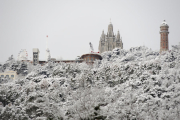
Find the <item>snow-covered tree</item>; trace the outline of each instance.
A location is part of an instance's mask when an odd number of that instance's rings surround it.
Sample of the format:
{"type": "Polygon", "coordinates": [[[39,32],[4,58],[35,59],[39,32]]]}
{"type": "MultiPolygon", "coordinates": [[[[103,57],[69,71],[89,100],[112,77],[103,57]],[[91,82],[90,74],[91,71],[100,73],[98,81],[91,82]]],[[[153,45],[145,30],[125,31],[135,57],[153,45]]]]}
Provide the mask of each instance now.
{"type": "Polygon", "coordinates": [[[116,48],[112,51],[105,52],[101,54],[103,58],[101,61],[97,60],[93,65],[88,65],[85,63],[55,63],[50,61],[44,66],[39,65],[35,66],[32,66],[28,63],[19,63],[15,61],[11,63],[6,63],[1,66],[0,67],[5,70],[9,69],[17,71],[21,71],[20,74],[27,70],[27,74],[24,78],[0,83],[0,119],[57,119],[63,120],[84,119],[120,120],[129,120],[127,119],[138,120],[171,119],[176,120],[180,119],[180,88],[179,90],[180,82],[180,50],[177,46],[173,47],[173,50],[160,53],[152,50],[144,46],[134,47],[129,50],[125,50],[116,48]]]}

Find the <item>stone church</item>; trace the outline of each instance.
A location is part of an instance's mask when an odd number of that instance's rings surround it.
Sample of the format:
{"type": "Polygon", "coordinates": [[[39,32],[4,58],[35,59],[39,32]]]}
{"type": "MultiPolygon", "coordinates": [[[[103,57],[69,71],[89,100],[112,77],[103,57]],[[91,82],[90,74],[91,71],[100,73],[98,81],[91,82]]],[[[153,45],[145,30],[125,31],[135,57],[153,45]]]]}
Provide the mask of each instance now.
{"type": "Polygon", "coordinates": [[[119,48],[123,49],[122,37],[120,37],[120,34],[118,30],[117,35],[114,35],[113,28],[113,26],[111,22],[110,23],[108,26],[108,31],[106,36],[104,33],[104,31],[102,31],[102,32],[99,43],[99,52],[101,53],[107,51],[111,51],[115,48],[119,48]]]}

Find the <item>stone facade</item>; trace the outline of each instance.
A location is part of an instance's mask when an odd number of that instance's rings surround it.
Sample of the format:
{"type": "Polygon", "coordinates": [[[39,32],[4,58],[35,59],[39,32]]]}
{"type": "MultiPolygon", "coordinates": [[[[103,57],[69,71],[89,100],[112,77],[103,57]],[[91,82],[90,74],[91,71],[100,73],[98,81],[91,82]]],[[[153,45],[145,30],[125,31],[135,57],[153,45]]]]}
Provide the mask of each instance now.
{"type": "Polygon", "coordinates": [[[169,50],[168,36],[169,32],[168,30],[169,26],[168,25],[165,21],[166,20],[164,20],[161,25],[160,28],[160,52],[169,50]]]}
{"type": "Polygon", "coordinates": [[[7,72],[0,73],[0,77],[3,78],[7,77],[6,78],[14,79],[12,80],[16,79],[17,75],[16,71],[5,71],[7,72]]]}
{"type": "Polygon", "coordinates": [[[35,65],[39,64],[39,54],[40,52],[38,48],[33,48],[33,64],[35,65]]]}
{"type": "Polygon", "coordinates": [[[114,35],[113,28],[113,26],[111,22],[110,23],[108,26],[108,31],[106,36],[104,33],[104,31],[102,31],[102,32],[99,43],[99,52],[101,53],[105,51],[111,51],[115,48],[119,48],[123,49],[122,37],[120,37],[120,34],[118,30],[117,35],[114,35]]]}

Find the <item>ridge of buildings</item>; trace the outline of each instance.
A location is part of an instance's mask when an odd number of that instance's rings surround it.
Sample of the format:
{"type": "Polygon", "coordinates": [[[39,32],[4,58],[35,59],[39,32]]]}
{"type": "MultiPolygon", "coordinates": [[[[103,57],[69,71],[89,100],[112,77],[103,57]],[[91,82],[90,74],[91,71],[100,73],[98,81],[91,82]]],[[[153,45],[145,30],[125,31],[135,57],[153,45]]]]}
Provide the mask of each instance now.
{"type": "MultiPolygon", "coordinates": [[[[49,58],[49,60],[50,60],[57,63],[61,62],[70,63],[75,62],[82,63],[80,62],[93,63],[96,59],[101,60],[102,58],[100,54],[106,51],[111,51],[115,48],[118,48],[123,49],[123,45],[122,38],[120,35],[119,29],[116,36],[113,31],[113,25],[110,21],[110,24],[108,26],[108,30],[107,34],[104,33],[104,29],[100,37],[98,51],[99,49],[99,53],[92,53],[83,54],[82,56],[75,60],[57,60],[54,58],[49,58]]],[[[168,51],[169,49],[169,41],[168,36],[169,32],[168,29],[169,27],[165,20],[161,23],[160,28],[160,54],[163,51],[168,51]]],[[[48,62],[48,58],[47,60],[39,60],[39,56],[40,52],[38,48],[33,48],[33,60],[32,62],[34,65],[39,64],[43,65],[44,64],[48,62]]]]}

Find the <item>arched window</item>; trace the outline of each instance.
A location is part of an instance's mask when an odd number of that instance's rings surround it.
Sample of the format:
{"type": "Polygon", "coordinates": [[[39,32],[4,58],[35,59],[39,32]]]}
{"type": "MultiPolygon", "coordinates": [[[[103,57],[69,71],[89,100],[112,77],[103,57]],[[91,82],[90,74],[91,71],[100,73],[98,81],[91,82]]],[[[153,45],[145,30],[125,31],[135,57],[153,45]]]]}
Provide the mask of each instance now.
{"type": "Polygon", "coordinates": [[[12,78],[14,78],[14,75],[11,75],[12,78]]]}
{"type": "Polygon", "coordinates": [[[1,75],[1,78],[5,77],[3,76],[5,75],[1,75]]]}
{"type": "Polygon", "coordinates": [[[6,78],[9,78],[9,75],[6,75],[6,78]]]}

